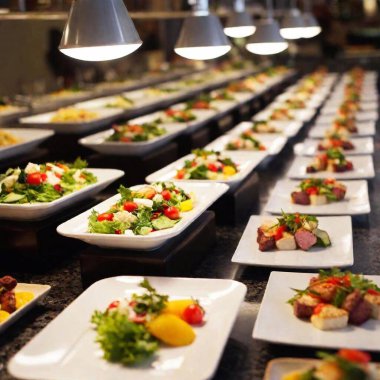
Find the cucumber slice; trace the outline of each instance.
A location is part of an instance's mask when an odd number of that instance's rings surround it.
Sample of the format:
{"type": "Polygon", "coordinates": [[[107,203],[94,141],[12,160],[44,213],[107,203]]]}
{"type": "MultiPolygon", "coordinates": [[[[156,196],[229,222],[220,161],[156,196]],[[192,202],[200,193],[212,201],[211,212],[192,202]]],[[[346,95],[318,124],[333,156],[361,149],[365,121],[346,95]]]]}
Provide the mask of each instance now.
{"type": "Polygon", "coordinates": [[[323,230],[321,230],[317,228],[313,231],[317,238],[317,245],[324,247],[332,246],[331,245],[331,241],[329,236],[327,232],[323,230]]]}
{"type": "Polygon", "coordinates": [[[17,194],[13,192],[12,192],[8,194],[3,198],[3,203],[14,203],[19,201],[26,197],[26,196],[21,194],[17,194]]]}

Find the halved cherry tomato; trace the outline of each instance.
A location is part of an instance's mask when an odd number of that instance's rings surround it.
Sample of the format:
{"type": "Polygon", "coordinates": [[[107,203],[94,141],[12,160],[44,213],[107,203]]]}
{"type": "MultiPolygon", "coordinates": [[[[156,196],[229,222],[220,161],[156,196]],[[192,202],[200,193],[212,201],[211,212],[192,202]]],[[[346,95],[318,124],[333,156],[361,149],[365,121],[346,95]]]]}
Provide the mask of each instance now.
{"type": "Polygon", "coordinates": [[[114,214],[112,213],[102,213],[97,216],[97,220],[100,221],[112,221],[114,217],[114,214]]]}
{"type": "Polygon", "coordinates": [[[316,187],[310,187],[305,190],[308,195],[314,195],[318,194],[318,188],[316,187]]]}
{"type": "Polygon", "coordinates": [[[191,325],[198,325],[202,323],[203,323],[203,318],[205,313],[203,309],[197,302],[186,307],[184,311],[183,312],[182,316],[185,321],[191,325]]]}
{"type": "Polygon", "coordinates": [[[183,179],[185,175],[185,171],[183,170],[178,170],[176,176],[177,179],[183,179]]]}
{"type": "Polygon", "coordinates": [[[283,237],[283,233],[286,229],[286,227],[284,224],[283,226],[279,226],[276,231],[274,236],[275,240],[279,240],[283,237]]]}
{"type": "Polygon", "coordinates": [[[169,116],[171,116],[175,115],[176,111],[172,109],[168,109],[164,112],[169,116]]]}
{"type": "Polygon", "coordinates": [[[367,293],[371,295],[380,296],[380,291],[378,291],[374,289],[369,289],[368,288],[367,293]]]}
{"type": "Polygon", "coordinates": [[[41,173],[41,178],[44,183],[47,179],[47,174],[45,173],[41,173]]]}
{"type": "Polygon", "coordinates": [[[164,210],[164,215],[170,219],[175,220],[180,218],[180,212],[178,208],[173,206],[169,207],[164,210]]]}
{"type": "Polygon", "coordinates": [[[118,307],[120,303],[120,301],[116,300],[117,301],[112,301],[114,302],[110,303],[107,309],[108,310],[110,310],[118,307]]]}
{"type": "Polygon", "coordinates": [[[215,164],[211,163],[207,165],[208,170],[209,170],[213,172],[217,172],[218,170],[218,168],[215,164]]]}
{"type": "Polygon", "coordinates": [[[301,221],[300,217],[298,213],[296,213],[295,216],[295,221],[294,219],[295,223],[300,224],[301,222],[301,221]]]}
{"type": "MultiPolygon", "coordinates": [[[[26,182],[31,185],[36,186],[41,185],[43,181],[43,179],[41,173],[37,172],[33,173],[31,173],[27,175],[26,182]]],[[[45,175],[46,177],[46,174],[45,175]]]]}
{"type": "Polygon", "coordinates": [[[313,313],[314,315],[318,315],[323,309],[326,305],[325,303],[320,303],[314,308],[313,313]]]}
{"type": "Polygon", "coordinates": [[[168,200],[167,201],[171,199],[171,194],[169,190],[163,190],[161,194],[164,200],[168,200]]]}
{"type": "Polygon", "coordinates": [[[138,206],[135,202],[129,201],[125,201],[123,205],[123,209],[126,211],[131,212],[135,211],[138,207],[138,206]]]}
{"type": "Polygon", "coordinates": [[[53,186],[54,188],[57,192],[61,192],[62,191],[62,187],[58,184],[57,184],[53,186]]]}
{"type": "Polygon", "coordinates": [[[121,230],[115,230],[115,234],[121,234],[122,233],[121,230]]]}
{"type": "Polygon", "coordinates": [[[342,349],[338,351],[338,356],[349,361],[357,363],[361,363],[365,364],[370,362],[371,360],[371,356],[367,353],[361,351],[349,349],[342,349]]]}

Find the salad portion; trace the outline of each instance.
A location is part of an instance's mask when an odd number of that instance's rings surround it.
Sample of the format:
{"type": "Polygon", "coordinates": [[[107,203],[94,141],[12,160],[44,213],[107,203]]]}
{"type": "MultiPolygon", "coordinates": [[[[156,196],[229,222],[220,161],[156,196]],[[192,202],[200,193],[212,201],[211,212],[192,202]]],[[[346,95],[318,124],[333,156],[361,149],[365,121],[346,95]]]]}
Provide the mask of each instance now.
{"type": "Polygon", "coordinates": [[[288,373],[282,376],[281,380],[324,380],[328,379],[335,380],[380,380],[380,375],[379,370],[374,363],[371,363],[371,356],[367,353],[361,351],[349,349],[341,349],[336,354],[332,354],[318,351],[317,356],[321,359],[319,363],[311,367],[306,368],[288,373]]]}
{"type": "Polygon", "coordinates": [[[96,331],[96,341],[100,346],[103,352],[103,358],[108,361],[128,366],[138,364],[151,357],[157,352],[162,344],[166,346],[177,347],[190,345],[197,339],[193,326],[201,327],[204,323],[205,311],[198,301],[193,299],[183,299],[169,300],[169,295],[158,294],[146,278],[139,285],[145,292],[132,294],[130,298],[117,299],[111,302],[105,311],[95,311],[91,317],[91,321],[96,331]]]}
{"type": "Polygon", "coordinates": [[[134,101],[124,95],[118,95],[113,98],[112,101],[108,102],[106,105],[107,108],[117,108],[128,109],[134,106],[134,101]]]}
{"type": "Polygon", "coordinates": [[[345,136],[339,133],[336,132],[331,134],[326,138],[319,143],[318,144],[317,149],[320,151],[325,151],[332,148],[340,148],[344,150],[351,150],[355,149],[355,147],[353,143],[345,136]]]}
{"type": "Polygon", "coordinates": [[[290,108],[284,107],[280,107],[273,110],[269,117],[270,120],[279,121],[285,121],[294,120],[294,115],[291,111],[290,108]]]}
{"type": "Polygon", "coordinates": [[[253,134],[252,130],[248,130],[243,132],[237,137],[232,138],[228,143],[225,148],[227,150],[238,150],[259,151],[265,151],[267,148],[256,138],[254,132],[253,134]]]}
{"type": "Polygon", "coordinates": [[[344,172],[353,170],[353,163],[347,159],[343,153],[342,149],[338,148],[330,148],[325,153],[319,154],[315,157],[314,161],[311,165],[307,166],[306,171],[308,173],[314,173],[322,171],[327,171],[336,173],[340,172],[344,172]]]}
{"type": "Polygon", "coordinates": [[[186,110],[216,110],[216,109],[212,104],[212,100],[209,96],[205,95],[203,95],[196,99],[192,100],[186,102],[186,110]]]}
{"type": "Polygon", "coordinates": [[[171,182],[158,182],[151,185],[146,185],[136,190],[122,186],[118,190],[121,197],[119,201],[113,205],[110,209],[103,213],[93,210],[88,221],[88,232],[92,233],[126,235],[147,235],[153,232],[174,227],[182,218],[182,214],[193,210],[195,198],[171,182]]]}
{"type": "Polygon", "coordinates": [[[291,193],[291,199],[292,203],[303,205],[324,205],[329,203],[334,202],[342,201],[346,194],[347,187],[334,179],[325,179],[312,178],[301,181],[296,190],[291,193]]]}
{"type": "Polygon", "coordinates": [[[332,129],[332,133],[340,133],[353,134],[358,133],[358,128],[357,128],[355,119],[350,117],[344,116],[340,116],[336,118],[335,118],[333,122],[332,129]]]}
{"type": "Polygon", "coordinates": [[[78,123],[83,122],[88,122],[98,118],[99,114],[97,112],[71,107],[67,107],[65,108],[61,108],[52,116],[50,121],[54,123],[69,122],[74,122],[78,123]]]}
{"type": "Polygon", "coordinates": [[[197,119],[196,115],[189,109],[182,110],[172,109],[174,108],[170,108],[161,113],[164,114],[155,121],[158,123],[187,123],[193,121],[197,119]]]}
{"type": "Polygon", "coordinates": [[[193,158],[185,161],[183,168],[177,170],[175,178],[178,179],[217,180],[225,180],[235,175],[239,172],[238,164],[233,161],[230,157],[221,152],[211,151],[201,149],[192,150],[193,158]]]}
{"type": "Polygon", "coordinates": [[[29,302],[34,298],[34,294],[30,292],[25,292],[16,291],[15,289],[17,285],[17,280],[10,276],[5,276],[0,279],[0,324],[7,320],[11,315],[13,313],[22,307],[29,302]]]}
{"type": "Polygon", "coordinates": [[[165,128],[161,127],[155,122],[139,124],[133,124],[128,122],[124,124],[116,124],[112,126],[113,130],[113,134],[108,137],[105,141],[118,142],[137,142],[148,141],[163,135],[167,133],[167,130],[165,128]]]}
{"type": "Polygon", "coordinates": [[[78,158],[74,163],[54,162],[49,162],[42,164],[28,163],[25,168],[10,168],[4,173],[0,175],[0,203],[22,204],[31,203],[50,202],[88,186],[97,182],[97,178],[90,171],[86,170],[87,162],[78,158]]]}
{"type": "Polygon", "coordinates": [[[3,147],[13,145],[21,142],[22,140],[18,137],[11,133],[7,131],[0,129],[0,147],[3,147]]]}
{"type": "Polygon", "coordinates": [[[370,319],[375,319],[380,320],[380,287],[372,281],[359,274],[354,274],[349,271],[343,272],[335,268],[327,271],[321,270],[316,277],[312,277],[306,289],[294,289],[296,295],[287,302],[293,307],[294,315],[298,318],[310,321],[315,328],[322,330],[333,330],[345,328],[349,324],[360,326],[370,319]]]}
{"type": "Polygon", "coordinates": [[[318,228],[318,220],[315,216],[305,215],[297,213],[291,214],[287,214],[283,212],[282,216],[280,217],[274,222],[267,223],[260,226],[257,231],[257,241],[260,251],[269,251],[277,249],[282,251],[285,250],[293,250],[300,249],[306,251],[313,247],[321,247],[325,248],[331,245],[331,241],[327,232],[318,228]]]}
{"type": "Polygon", "coordinates": [[[255,120],[252,125],[251,130],[256,133],[280,133],[283,131],[274,125],[269,122],[270,121],[264,120],[255,120]]]}

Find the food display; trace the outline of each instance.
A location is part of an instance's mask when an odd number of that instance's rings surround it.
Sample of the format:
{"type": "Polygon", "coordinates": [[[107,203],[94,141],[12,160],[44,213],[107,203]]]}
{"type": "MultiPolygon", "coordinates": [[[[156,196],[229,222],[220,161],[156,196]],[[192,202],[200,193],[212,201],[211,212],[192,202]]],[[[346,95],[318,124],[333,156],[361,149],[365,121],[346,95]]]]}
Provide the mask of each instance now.
{"type": "Polygon", "coordinates": [[[98,310],[93,313],[91,321],[96,331],[96,341],[100,346],[103,352],[103,358],[110,362],[119,363],[126,366],[137,365],[151,357],[157,352],[162,345],[176,347],[191,345],[196,339],[196,334],[193,327],[201,327],[205,322],[205,311],[198,301],[190,298],[170,300],[168,295],[159,294],[146,278],[139,284],[145,293],[134,293],[129,297],[112,301],[104,312],[98,310]]]}
{"type": "Polygon", "coordinates": [[[280,380],[335,380],[346,380],[350,379],[355,380],[380,380],[380,374],[379,370],[375,364],[371,362],[371,356],[367,353],[362,351],[350,349],[340,349],[336,354],[332,354],[324,352],[318,352],[317,355],[321,360],[312,366],[306,366],[306,368],[290,372],[282,376],[280,380]]]}
{"type": "Polygon", "coordinates": [[[314,327],[320,330],[334,330],[346,328],[348,324],[352,325],[359,326],[371,319],[380,319],[380,287],[372,281],[359,274],[354,274],[349,271],[342,272],[338,268],[326,271],[322,269],[316,277],[312,277],[306,289],[295,289],[296,295],[287,302],[292,306],[295,317],[310,321],[314,327]]]}
{"type": "Polygon", "coordinates": [[[175,178],[180,179],[214,180],[225,180],[237,174],[239,170],[238,165],[227,155],[223,152],[209,151],[201,149],[191,151],[195,158],[185,161],[183,168],[177,170],[175,178]]]}
{"type": "Polygon", "coordinates": [[[164,123],[187,123],[193,121],[197,119],[196,115],[189,109],[182,110],[178,109],[169,108],[163,112],[163,116],[158,118],[155,122],[164,123]]]}
{"type": "Polygon", "coordinates": [[[303,205],[324,205],[333,202],[337,202],[341,201],[345,198],[346,192],[346,186],[339,182],[334,179],[324,179],[310,178],[302,181],[299,185],[296,190],[291,193],[291,199],[292,203],[303,205]]]}
{"type": "Polygon", "coordinates": [[[281,108],[275,108],[271,113],[269,117],[269,120],[279,121],[283,121],[294,120],[294,116],[290,109],[291,108],[283,107],[281,108]]]}
{"type": "Polygon", "coordinates": [[[30,292],[23,291],[23,292],[16,290],[17,283],[16,279],[10,276],[5,276],[0,279],[0,325],[8,319],[12,314],[32,300],[34,298],[34,294],[30,292]]]}
{"type": "Polygon", "coordinates": [[[306,108],[306,104],[305,101],[299,99],[298,100],[296,96],[295,98],[290,98],[285,101],[284,104],[287,108],[292,109],[302,109],[306,108]]]}
{"type": "Polygon", "coordinates": [[[134,124],[130,123],[120,124],[113,125],[113,133],[105,140],[112,142],[139,142],[148,141],[163,135],[167,133],[166,129],[159,126],[155,121],[150,123],[134,124]]]}
{"type": "Polygon", "coordinates": [[[197,99],[191,100],[187,102],[186,103],[186,109],[189,110],[214,110],[215,108],[212,104],[212,100],[210,97],[206,96],[202,96],[197,99]]]}
{"type": "Polygon", "coordinates": [[[104,213],[100,213],[94,210],[89,217],[88,232],[92,233],[113,234],[121,235],[125,234],[140,235],[146,235],[157,231],[174,227],[182,219],[182,213],[191,211],[194,206],[194,198],[172,182],[158,182],[151,185],[144,186],[136,190],[122,186],[119,187],[120,200],[104,213]]]}
{"type": "Polygon", "coordinates": [[[0,174],[0,204],[19,204],[49,202],[53,201],[97,182],[97,179],[90,171],[86,170],[87,162],[78,158],[74,163],[54,162],[49,162],[42,164],[37,164],[29,162],[24,168],[17,167],[8,169],[5,173],[0,174]]]}
{"type": "Polygon", "coordinates": [[[260,226],[257,231],[257,241],[260,251],[265,251],[278,250],[283,251],[300,249],[304,251],[307,251],[313,247],[320,247],[325,248],[331,245],[331,241],[328,232],[325,231],[318,228],[318,220],[315,216],[307,215],[303,215],[298,213],[290,214],[283,213],[275,222],[269,222],[260,226]]]}
{"type": "Polygon", "coordinates": [[[66,98],[74,96],[77,96],[83,93],[83,91],[78,88],[74,87],[72,88],[64,88],[54,91],[49,94],[50,97],[54,98],[58,98],[58,99],[62,98],[66,98]]]}
{"type": "Polygon", "coordinates": [[[344,131],[347,133],[353,133],[353,134],[358,132],[358,128],[357,128],[355,119],[351,117],[344,116],[340,116],[336,118],[335,118],[333,122],[332,128],[333,132],[338,133],[342,132],[340,131],[344,131]]]}
{"type": "Polygon", "coordinates": [[[117,96],[111,101],[106,104],[106,107],[109,108],[117,108],[128,109],[134,106],[134,101],[123,95],[118,95],[120,96],[117,96]]]}
{"type": "Polygon", "coordinates": [[[251,130],[256,133],[280,133],[283,131],[282,130],[273,125],[270,121],[264,120],[255,120],[252,125],[251,130]]]}
{"type": "Polygon", "coordinates": [[[249,130],[242,132],[239,136],[231,138],[231,139],[228,143],[225,148],[227,150],[238,150],[259,151],[265,151],[266,149],[265,145],[264,145],[256,138],[254,133],[250,130],[249,130]]]}
{"type": "Polygon", "coordinates": [[[318,144],[318,150],[321,151],[325,151],[332,148],[340,148],[344,150],[345,151],[349,151],[355,149],[355,147],[353,143],[343,135],[335,132],[331,134],[326,138],[318,144]]]}
{"type": "Polygon", "coordinates": [[[5,100],[1,98],[0,99],[0,116],[3,113],[11,112],[12,111],[16,111],[17,109],[17,107],[9,103],[5,100]]]}
{"type": "Polygon", "coordinates": [[[0,129],[0,147],[4,147],[16,144],[21,142],[22,140],[16,136],[14,134],[4,130],[0,129]]]}
{"type": "Polygon", "coordinates": [[[315,158],[313,163],[306,168],[307,173],[314,173],[322,171],[327,171],[335,173],[349,171],[353,170],[353,165],[351,161],[347,160],[345,156],[340,148],[331,148],[327,149],[325,153],[318,154],[315,158]]]}
{"type": "Polygon", "coordinates": [[[74,123],[88,122],[98,118],[100,115],[96,112],[72,107],[60,108],[52,117],[50,121],[54,123],[69,123],[76,122],[74,123]]]}

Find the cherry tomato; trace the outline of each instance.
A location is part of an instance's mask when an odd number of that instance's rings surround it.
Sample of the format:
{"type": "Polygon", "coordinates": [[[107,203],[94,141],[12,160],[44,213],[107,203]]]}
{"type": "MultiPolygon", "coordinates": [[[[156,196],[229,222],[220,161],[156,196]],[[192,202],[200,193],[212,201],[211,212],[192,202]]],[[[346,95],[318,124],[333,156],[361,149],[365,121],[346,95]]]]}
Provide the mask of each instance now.
{"type": "Polygon", "coordinates": [[[100,221],[112,221],[114,217],[114,214],[112,213],[102,213],[97,216],[97,220],[100,221]]]}
{"type": "Polygon", "coordinates": [[[117,301],[112,301],[114,302],[110,303],[107,309],[108,310],[110,310],[118,307],[120,303],[120,301],[116,300],[117,301]]]}
{"type": "Polygon", "coordinates": [[[176,176],[177,179],[183,179],[185,175],[185,171],[183,170],[178,170],[176,176]]]}
{"type": "Polygon", "coordinates": [[[295,221],[294,219],[295,223],[300,224],[301,223],[301,219],[298,213],[296,213],[295,216],[295,221]]]}
{"type": "Polygon", "coordinates": [[[58,184],[57,184],[53,186],[54,188],[57,192],[61,192],[62,191],[62,187],[58,184]]]}
{"type": "Polygon", "coordinates": [[[171,194],[169,190],[163,190],[161,194],[164,200],[168,200],[167,201],[171,199],[171,194]]]}
{"type": "Polygon", "coordinates": [[[138,207],[138,206],[135,202],[129,201],[125,201],[123,205],[123,209],[126,211],[131,212],[135,211],[138,207]]]}
{"type": "Polygon", "coordinates": [[[207,165],[208,170],[209,170],[213,172],[217,172],[218,171],[218,167],[214,164],[211,163],[207,165]]]}
{"type": "Polygon", "coordinates": [[[314,315],[318,315],[326,305],[327,304],[321,303],[320,303],[314,308],[313,313],[314,315]]]}
{"type": "Polygon", "coordinates": [[[368,289],[367,292],[367,293],[371,295],[380,296],[380,291],[372,289],[368,289]]]}
{"type": "Polygon", "coordinates": [[[279,240],[283,237],[283,233],[286,229],[286,227],[284,224],[283,226],[279,226],[276,231],[274,236],[275,240],[279,240]]]}
{"type": "Polygon", "coordinates": [[[197,303],[195,303],[186,307],[184,311],[183,312],[182,316],[185,321],[191,325],[198,325],[202,323],[203,323],[203,318],[205,313],[201,306],[197,303]]]}
{"type": "Polygon", "coordinates": [[[318,188],[316,187],[310,187],[305,190],[308,195],[314,195],[318,194],[318,188]]]}
{"type": "Polygon", "coordinates": [[[43,181],[41,174],[42,173],[36,172],[35,173],[31,173],[27,175],[26,182],[31,185],[36,186],[41,185],[43,181]]]}
{"type": "Polygon", "coordinates": [[[168,109],[164,112],[169,116],[174,116],[176,113],[176,111],[172,109],[168,109]]]}
{"type": "Polygon", "coordinates": [[[47,174],[45,173],[41,173],[41,178],[44,183],[47,179],[47,174]]]}
{"type": "Polygon", "coordinates": [[[361,363],[365,364],[370,362],[371,358],[372,357],[368,354],[364,352],[356,350],[348,349],[342,349],[338,351],[338,356],[349,361],[357,363],[361,363]]]}
{"type": "Polygon", "coordinates": [[[122,233],[121,230],[115,230],[115,234],[121,234],[122,233]]]}
{"type": "Polygon", "coordinates": [[[170,219],[175,220],[180,218],[180,213],[178,208],[173,206],[171,206],[164,210],[164,215],[170,219]]]}

